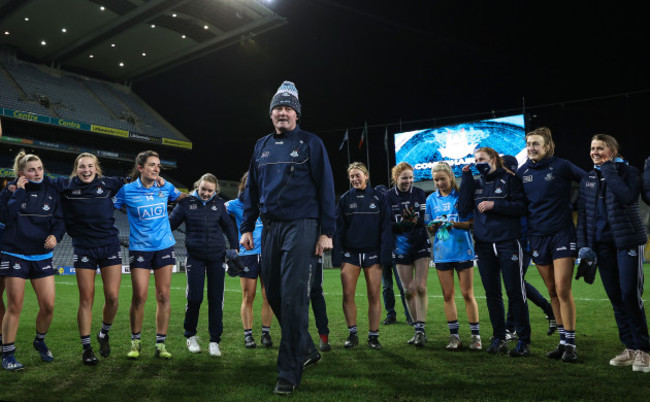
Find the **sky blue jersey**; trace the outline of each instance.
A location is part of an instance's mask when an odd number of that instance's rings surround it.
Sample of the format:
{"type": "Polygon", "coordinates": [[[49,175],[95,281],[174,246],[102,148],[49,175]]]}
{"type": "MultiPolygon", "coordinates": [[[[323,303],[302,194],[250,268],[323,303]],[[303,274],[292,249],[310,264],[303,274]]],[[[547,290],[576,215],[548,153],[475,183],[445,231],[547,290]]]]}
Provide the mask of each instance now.
{"type": "MultiPolygon", "coordinates": [[[[448,240],[442,240],[434,235],[433,254],[434,263],[459,262],[473,260],[475,256],[469,230],[455,229],[450,229],[448,240]]],[[[434,220],[443,220],[446,216],[446,221],[465,222],[471,217],[459,216],[459,212],[457,208],[458,202],[458,193],[454,188],[448,196],[442,196],[438,190],[428,196],[426,202],[425,223],[427,224],[434,220]]]]}
{"type": "MultiPolygon", "coordinates": [[[[261,254],[261,240],[263,225],[259,217],[256,220],[253,236],[254,247],[251,251],[247,250],[241,244],[239,250],[239,255],[252,255],[261,254]]],[[[238,237],[241,238],[240,226],[243,219],[243,212],[244,206],[242,201],[238,198],[225,203],[227,212],[231,216],[235,218],[235,220],[238,232],[238,237]]]]}
{"type": "Polygon", "coordinates": [[[168,201],[175,201],[182,194],[171,183],[167,182],[160,188],[156,182],[149,188],[145,188],[138,177],[136,181],[126,184],[119,190],[114,200],[114,206],[118,209],[126,205],[130,229],[129,248],[135,251],[159,251],[170,247],[175,244],[168,218],[167,207],[168,201]]]}

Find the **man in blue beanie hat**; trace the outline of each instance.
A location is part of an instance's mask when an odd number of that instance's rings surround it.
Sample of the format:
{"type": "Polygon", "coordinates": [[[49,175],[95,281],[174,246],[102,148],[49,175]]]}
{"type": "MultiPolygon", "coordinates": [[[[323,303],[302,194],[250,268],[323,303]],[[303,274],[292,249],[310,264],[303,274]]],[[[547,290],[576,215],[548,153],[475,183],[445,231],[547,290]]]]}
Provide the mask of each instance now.
{"type": "Polygon", "coordinates": [[[262,276],[266,289],[267,299],[281,326],[281,339],[278,358],[278,379],[274,390],[275,394],[291,394],[300,383],[304,368],[313,365],[321,358],[308,332],[309,296],[312,275],[324,250],[332,249],[332,240],[335,230],[335,197],[333,176],[327,153],[322,140],[314,134],[302,130],[297,123],[301,110],[297,89],[291,81],[284,81],[270,102],[270,116],[275,131],[259,139],[254,150],[249,169],[249,177],[244,198],[244,213],[240,230],[242,234],[241,243],[247,250],[254,247],[252,233],[259,215],[264,223],[262,238],[262,276]]]}

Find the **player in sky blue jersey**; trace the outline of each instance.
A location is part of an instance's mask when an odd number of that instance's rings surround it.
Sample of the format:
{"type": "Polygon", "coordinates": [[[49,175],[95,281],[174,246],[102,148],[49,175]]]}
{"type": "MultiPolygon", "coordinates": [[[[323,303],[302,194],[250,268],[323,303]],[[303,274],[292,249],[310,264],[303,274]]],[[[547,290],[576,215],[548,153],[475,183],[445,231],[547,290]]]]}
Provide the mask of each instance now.
{"type": "Polygon", "coordinates": [[[427,291],[427,281],[431,249],[429,237],[424,224],[424,217],[426,205],[426,193],[413,185],[413,167],[407,163],[402,162],[392,168],[392,178],[395,186],[386,193],[391,209],[391,216],[394,239],[393,259],[396,266],[396,270],[402,283],[408,303],[409,311],[413,321],[415,332],[414,337],[407,342],[421,348],[426,345],[425,325],[428,302],[427,291]]]}
{"type": "Polygon", "coordinates": [[[455,297],[454,272],[458,275],[461,292],[464,300],[471,333],[470,350],[482,350],[480,334],[478,305],[474,296],[473,281],[474,251],[469,230],[473,224],[473,216],[470,214],[466,216],[460,215],[458,209],[458,186],[453,172],[448,164],[441,161],[432,168],[432,176],[438,190],[428,196],[426,202],[425,222],[430,232],[435,235],[433,245],[433,258],[442,289],[444,300],[444,310],[450,334],[450,340],[445,349],[452,351],[458,350],[461,345],[455,297]]]}
{"type": "MultiPolygon", "coordinates": [[[[240,276],[240,283],[242,291],[242,302],[240,312],[242,322],[244,330],[244,342],[246,348],[255,348],[256,344],[252,334],[253,322],[253,303],[256,295],[257,283],[257,278],[261,276],[261,241],[263,226],[260,218],[255,221],[255,227],[253,233],[253,238],[255,247],[251,250],[247,250],[243,245],[240,245],[239,252],[242,261],[248,269],[248,272],[242,272],[240,276]]],[[[239,229],[242,222],[243,212],[244,206],[243,202],[244,194],[248,177],[248,171],[242,177],[240,181],[238,195],[236,199],[226,202],[227,213],[235,219],[238,232],[238,238],[242,238],[239,229]]],[[[266,291],[263,280],[260,281],[263,300],[262,305],[262,333],[260,342],[264,347],[268,347],[272,346],[272,340],[270,334],[270,329],[273,317],[273,313],[266,297],[266,291]]]]}
{"type": "Polygon", "coordinates": [[[167,212],[167,203],[185,197],[172,184],[166,183],[161,187],[156,183],[161,167],[159,155],[153,151],[143,151],[137,156],[131,177],[133,181],[121,188],[115,198],[115,208],[126,207],[130,227],[129,256],[133,293],[130,311],[130,318],[132,337],[130,350],[126,357],[136,360],[140,354],[140,336],[144,315],[144,307],[148,294],[150,270],[154,271],[157,307],[156,314],[156,356],[165,359],[171,358],[171,354],[166,350],[165,341],[170,315],[170,285],[172,268],[175,263],[174,246],[175,242],[171,230],[167,212]]]}
{"type": "Polygon", "coordinates": [[[83,349],[82,362],[87,365],[96,365],[98,361],[93,352],[90,339],[92,319],[92,311],[95,293],[95,283],[96,271],[99,266],[103,284],[104,302],[102,327],[96,336],[100,346],[100,353],[104,358],[110,355],[109,332],[117,311],[122,272],[122,260],[117,228],[114,224],[113,198],[125,182],[125,177],[103,177],[99,161],[95,155],[88,153],[80,153],[75,160],[70,178],[53,179],[53,183],[61,194],[62,206],[67,232],[71,236],[74,250],[74,264],[79,292],[79,306],[77,316],[80,336],[83,349]]]}
{"type": "Polygon", "coordinates": [[[38,156],[20,151],[13,162],[16,181],[7,186],[15,190],[9,195],[10,189],[4,189],[0,199],[7,200],[0,210],[0,220],[7,224],[3,233],[0,273],[4,278],[6,290],[7,306],[3,321],[3,342],[2,367],[7,370],[21,370],[24,366],[14,358],[15,343],[25,292],[25,283],[29,278],[38,300],[39,311],[36,317],[36,336],[33,345],[44,362],[53,362],[53,355],[45,343],[45,337],[52,321],[55,299],[54,269],[52,259],[54,247],[59,243],[65,232],[59,194],[51,184],[49,178],[44,176],[44,170],[42,162],[38,156]]]}

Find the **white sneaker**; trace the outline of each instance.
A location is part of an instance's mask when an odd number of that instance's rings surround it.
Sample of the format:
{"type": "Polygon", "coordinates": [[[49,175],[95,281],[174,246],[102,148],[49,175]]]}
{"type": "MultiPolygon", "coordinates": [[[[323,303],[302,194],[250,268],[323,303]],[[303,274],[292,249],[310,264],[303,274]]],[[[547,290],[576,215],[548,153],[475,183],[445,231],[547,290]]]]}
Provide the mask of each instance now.
{"type": "Polygon", "coordinates": [[[638,372],[650,372],[650,356],[648,353],[641,350],[636,350],[634,353],[633,371],[638,372]]]}
{"type": "Polygon", "coordinates": [[[457,351],[461,347],[462,343],[458,335],[451,335],[449,339],[450,339],[448,344],[446,347],[447,350],[452,351],[457,351]]]}
{"type": "Polygon", "coordinates": [[[472,350],[482,350],[482,346],[481,339],[480,335],[472,335],[471,338],[471,342],[469,346],[469,349],[472,350]]]}
{"type": "Polygon", "coordinates": [[[201,352],[201,348],[199,344],[198,343],[199,337],[197,336],[192,336],[188,338],[187,339],[187,345],[189,352],[194,353],[199,353],[201,352]]]}
{"type": "Polygon", "coordinates": [[[618,355],[610,360],[610,365],[618,367],[621,367],[633,365],[635,358],[635,351],[631,349],[626,348],[623,352],[618,355]]]}
{"type": "Polygon", "coordinates": [[[209,354],[212,356],[221,357],[221,354],[222,356],[219,346],[220,345],[216,342],[210,342],[209,347],[209,354]]]}

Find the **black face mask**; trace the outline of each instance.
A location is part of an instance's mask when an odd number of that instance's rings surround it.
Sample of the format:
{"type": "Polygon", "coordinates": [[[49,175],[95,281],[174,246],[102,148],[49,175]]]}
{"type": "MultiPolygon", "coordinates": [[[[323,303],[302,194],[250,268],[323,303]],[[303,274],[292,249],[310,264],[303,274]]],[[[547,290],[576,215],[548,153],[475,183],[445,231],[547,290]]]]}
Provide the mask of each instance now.
{"type": "Polygon", "coordinates": [[[476,163],[475,166],[478,171],[481,175],[485,176],[490,172],[491,168],[492,167],[488,164],[490,163],[476,163]]]}

